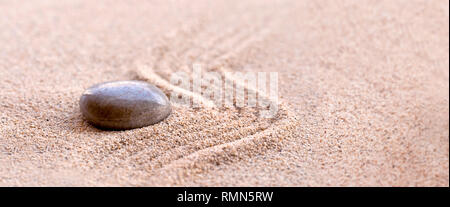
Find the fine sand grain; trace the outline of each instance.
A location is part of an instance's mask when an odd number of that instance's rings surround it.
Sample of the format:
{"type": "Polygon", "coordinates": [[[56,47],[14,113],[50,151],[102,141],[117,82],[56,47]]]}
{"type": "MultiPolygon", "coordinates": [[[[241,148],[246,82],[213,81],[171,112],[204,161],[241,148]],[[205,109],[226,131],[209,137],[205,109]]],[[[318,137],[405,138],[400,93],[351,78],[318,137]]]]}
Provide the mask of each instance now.
{"type": "Polygon", "coordinates": [[[128,1],[46,0],[25,2],[0,1],[0,123],[0,186],[7,186],[309,186],[449,186],[449,1],[294,1],[234,1],[224,0],[206,1],[128,1]],[[157,85],[168,95],[174,91],[202,100],[203,107],[195,108],[175,104],[171,115],[160,123],[147,127],[124,131],[103,131],[90,126],[82,117],[78,105],[79,97],[87,87],[101,82],[132,79],[145,81],[157,85]],[[216,107],[195,93],[170,84],[170,75],[181,70],[192,76],[192,66],[196,63],[202,64],[207,72],[279,72],[279,107],[277,117],[260,118],[260,108],[216,107]]]}

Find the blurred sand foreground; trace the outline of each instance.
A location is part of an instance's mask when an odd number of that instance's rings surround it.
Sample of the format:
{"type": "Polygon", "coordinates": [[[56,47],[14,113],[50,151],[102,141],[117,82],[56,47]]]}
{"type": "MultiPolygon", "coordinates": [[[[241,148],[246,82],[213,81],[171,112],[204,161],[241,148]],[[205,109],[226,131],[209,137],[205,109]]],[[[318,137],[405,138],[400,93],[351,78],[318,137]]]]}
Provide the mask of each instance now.
{"type": "Polygon", "coordinates": [[[388,0],[384,1],[264,1],[260,0],[232,1],[228,0],[200,1],[69,1],[48,0],[44,1],[0,1],[0,186],[7,186],[135,186],[218,186],[449,186],[449,1],[388,0]],[[162,123],[139,129],[124,131],[101,131],[91,126],[82,119],[78,106],[79,96],[87,87],[104,81],[138,79],[156,84],[168,94],[174,89],[167,81],[171,73],[183,70],[194,63],[205,64],[209,72],[224,68],[230,71],[274,71],[279,73],[280,111],[274,119],[261,119],[253,108],[201,108],[175,107],[172,115],[162,123]]]}

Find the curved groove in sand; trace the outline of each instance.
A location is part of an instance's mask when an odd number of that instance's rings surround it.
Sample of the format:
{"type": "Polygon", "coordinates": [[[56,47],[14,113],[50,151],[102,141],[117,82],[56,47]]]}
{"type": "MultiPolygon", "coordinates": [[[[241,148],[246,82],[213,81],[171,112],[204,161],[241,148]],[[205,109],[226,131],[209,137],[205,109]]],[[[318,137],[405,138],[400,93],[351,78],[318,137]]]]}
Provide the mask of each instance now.
{"type": "Polygon", "coordinates": [[[171,173],[177,176],[178,180],[182,180],[184,175],[191,175],[195,173],[199,173],[204,172],[213,167],[222,164],[220,163],[232,162],[263,153],[268,150],[277,149],[282,139],[290,135],[286,133],[289,130],[293,130],[296,126],[294,118],[287,118],[273,125],[268,129],[249,135],[237,140],[199,150],[188,155],[172,161],[168,164],[164,165],[159,171],[159,175],[166,175],[171,173]]]}
{"type": "MultiPolygon", "coordinates": [[[[187,170],[196,170],[203,169],[208,165],[220,163],[220,159],[224,161],[234,159],[237,150],[241,151],[239,158],[235,158],[241,160],[243,155],[248,156],[259,153],[271,148],[276,147],[277,143],[282,137],[281,135],[286,128],[295,127],[295,123],[291,121],[287,110],[283,107],[281,103],[277,103],[280,105],[277,117],[272,119],[259,119],[255,113],[252,123],[247,122],[243,125],[238,124],[242,121],[237,120],[221,124],[224,126],[229,126],[227,130],[218,132],[221,134],[214,138],[208,138],[215,144],[196,142],[185,145],[179,144],[166,150],[165,153],[153,156],[152,162],[156,162],[156,166],[150,168],[153,169],[157,168],[159,172],[163,172],[167,169],[182,169],[186,174],[187,170]],[[267,123],[269,127],[261,127],[254,122],[267,123]],[[203,162],[206,165],[199,165],[203,162]]],[[[224,69],[232,58],[237,57],[246,49],[264,38],[269,33],[269,29],[264,29],[265,25],[261,24],[253,28],[231,30],[233,35],[226,33],[209,41],[206,47],[209,50],[216,48],[220,53],[211,54],[206,52],[198,55],[193,55],[189,53],[195,46],[192,40],[177,49],[173,46],[167,45],[160,47],[159,54],[152,57],[157,57],[152,67],[136,61],[135,75],[139,79],[148,81],[160,87],[167,92],[172,91],[186,95],[198,101],[211,110],[216,110],[217,106],[210,100],[201,95],[171,84],[168,80],[171,73],[175,72],[173,68],[179,68],[182,63],[192,63],[189,56],[195,56],[195,59],[205,59],[205,61],[210,63],[209,71],[219,72],[227,81],[233,81],[236,85],[246,89],[249,92],[255,92],[259,97],[262,93],[255,88],[249,88],[243,81],[239,81],[233,77],[228,75],[228,71],[224,69]],[[167,71],[161,70],[154,70],[163,68],[167,71]]],[[[137,159],[143,154],[153,152],[143,149],[129,158],[131,159],[137,159]]],[[[209,130],[215,126],[199,130],[194,134],[201,135],[201,133],[209,130]]],[[[273,103],[270,97],[264,96],[267,101],[273,103]]],[[[192,74],[189,70],[184,72],[192,74]]],[[[170,44],[170,40],[165,41],[170,44]]]]}

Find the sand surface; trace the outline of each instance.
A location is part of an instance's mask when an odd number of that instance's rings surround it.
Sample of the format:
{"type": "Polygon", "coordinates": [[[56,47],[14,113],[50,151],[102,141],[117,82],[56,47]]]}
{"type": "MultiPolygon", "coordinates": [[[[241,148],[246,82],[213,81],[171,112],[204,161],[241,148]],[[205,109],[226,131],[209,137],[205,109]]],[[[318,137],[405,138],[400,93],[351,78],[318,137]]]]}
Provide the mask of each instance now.
{"type": "Polygon", "coordinates": [[[388,0],[384,1],[264,1],[260,0],[232,1],[228,0],[200,1],[87,1],[62,1],[52,0],[19,2],[1,0],[0,8],[0,186],[285,186],[449,186],[449,1],[388,0]],[[179,88],[169,83],[170,74],[181,71],[193,74],[189,67],[194,63],[204,64],[206,71],[278,72],[280,108],[276,117],[269,119],[260,118],[257,108],[235,108],[174,106],[172,115],[161,123],[140,129],[121,131],[104,131],[94,128],[83,120],[78,105],[79,96],[89,86],[105,81],[139,79],[155,84],[168,94],[179,88]]]}

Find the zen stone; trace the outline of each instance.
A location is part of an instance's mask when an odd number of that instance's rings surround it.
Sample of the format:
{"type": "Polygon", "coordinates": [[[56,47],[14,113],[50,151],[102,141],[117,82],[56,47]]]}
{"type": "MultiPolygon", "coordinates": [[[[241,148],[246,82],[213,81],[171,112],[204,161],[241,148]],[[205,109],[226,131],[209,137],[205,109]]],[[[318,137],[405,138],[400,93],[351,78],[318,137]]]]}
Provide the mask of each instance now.
{"type": "Polygon", "coordinates": [[[95,126],[106,129],[120,130],[137,128],[146,126],[160,122],[168,116],[171,112],[171,105],[166,95],[158,88],[148,83],[140,81],[115,81],[113,82],[108,82],[95,85],[87,89],[82,95],[79,102],[81,111],[86,120],[95,126]]]}

